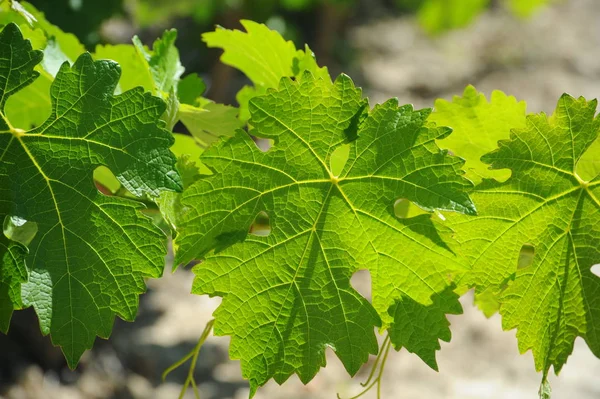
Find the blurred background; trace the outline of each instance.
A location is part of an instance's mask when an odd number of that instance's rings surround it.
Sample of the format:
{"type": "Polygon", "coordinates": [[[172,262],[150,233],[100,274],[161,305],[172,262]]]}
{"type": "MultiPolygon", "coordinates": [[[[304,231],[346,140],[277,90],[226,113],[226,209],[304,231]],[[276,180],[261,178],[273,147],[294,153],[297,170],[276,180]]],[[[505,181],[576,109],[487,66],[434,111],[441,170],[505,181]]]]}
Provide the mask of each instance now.
{"type": "MultiPolygon", "coordinates": [[[[129,43],[135,33],[149,46],[168,27],[178,28],[178,46],[186,71],[199,73],[208,86],[207,97],[218,102],[235,105],[235,93],[247,82],[242,74],[218,62],[220,51],[206,48],[199,36],[218,24],[228,28],[241,28],[240,18],[264,22],[301,48],[307,42],[316,54],[319,64],[328,66],[333,75],[346,72],[375,104],[393,96],[419,107],[432,107],[434,99],[460,95],[468,83],[488,95],[496,88],[527,102],[529,112],[551,112],[562,92],[591,99],[600,94],[600,1],[592,0],[140,0],[30,0],[52,22],[68,32],[75,33],[90,50],[101,43],[129,43]]],[[[0,398],[13,399],[143,398],[148,399],[176,399],[189,370],[185,366],[171,373],[163,384],[160,374],[194,347],[219,300],[189,294],[193,274],[184,268],[171,275],[171,257],[167,257],[167,267],[163,279],[149,281],[149,292],[141,297],[139,316],[134,324],[117,320],[112,337],[107,341],[98,339],[93,350],[86,353],[77,371],[69,371],[60,351],[39,333],[36,316],[31,309],[15,313],[8,336],[0,335],[0,398]]],[[[403,350],[390,353],[382,383],[382,398],[516,399],[535,398],[541,376],[535,373],[531,353],[519,355],[514,331],[502,332],[499,316],[487,319],[472,306],[472,296],[468,294],[462,299],[466,314],[450,317],[454,339],[438,352],[439,374],[428,368],[418,357],[403,350]]],[[[248,398],[248,385],[241,377],[239,363],[228,359],[228,338],[210,337],[202,349],[194,372],[203,398],[248,398]]],[[[348,399],[362,390],[359,384],[369,374],[371,364],[367,364],[353,381],[330,351],[327,367],[305,387],[293,376],[282,388],[272,382],[258,391],[256,398],[335,398],[337,393],[348,399]]],[[[555,398],[600,399],[600,360],[594,357],[580,338],[559,379],[551,377],[555,398]]],[[[370,283],[368,274],[360,272],[353,279],[353,285],[368,297],[370,283]]],[[[191,389],[183,398],[195,398],[191,389]]],[[[375,391],[363,397],[376,398],[375,391]]]]}

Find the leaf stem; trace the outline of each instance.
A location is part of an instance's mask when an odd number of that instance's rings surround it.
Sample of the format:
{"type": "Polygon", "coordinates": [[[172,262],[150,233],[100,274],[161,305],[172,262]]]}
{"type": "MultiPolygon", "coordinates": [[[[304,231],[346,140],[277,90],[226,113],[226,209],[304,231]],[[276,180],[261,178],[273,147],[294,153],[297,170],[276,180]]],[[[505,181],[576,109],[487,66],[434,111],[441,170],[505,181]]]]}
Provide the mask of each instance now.
{"type": "MultiPolygon", "coordinates": [[[[377,384],[377,399],[381,399],[381,381],[391,346],[391,342],[388,334],[382,344],[380,353],[378,354],[367,380],[363,383],[359,384],[365,388],[356,395],[347,399],[357,399],[364,395],[368,392],[377,384]],[[377,374],[376,378],[373,377],[377,374]],[[379,368],[377,367],[379,364],[379,368]]],[[[336,398],[341,399],[339,392],[336,398]]]]}
{"type": "Polygon", "coordinates": [[[362,383],[359,384],[364,387],[368,385],[370,383],[374,376],[377,369],[377,367],[388,341],[389,341],[389,334],[384,340],[382,345],[382,349],[377,356],[373,365],[370,373],[366,381],[362,383]]]}
{"type": "Polygon", "coordinates": [[[198,389],[194,376],[197,360],[202,346],[208,337],[216,320],[212,319],[207,324],[194,348],[181,359],[177,361],[163,372],[162,377],[162,381],[164,382],[170,373],[191,359],[191,361],[187,377],[179,395],[179,399],[183,399],[184,396],[189,386],[191,385],[196,399],[200,399],[200,395],[198,389]]]}

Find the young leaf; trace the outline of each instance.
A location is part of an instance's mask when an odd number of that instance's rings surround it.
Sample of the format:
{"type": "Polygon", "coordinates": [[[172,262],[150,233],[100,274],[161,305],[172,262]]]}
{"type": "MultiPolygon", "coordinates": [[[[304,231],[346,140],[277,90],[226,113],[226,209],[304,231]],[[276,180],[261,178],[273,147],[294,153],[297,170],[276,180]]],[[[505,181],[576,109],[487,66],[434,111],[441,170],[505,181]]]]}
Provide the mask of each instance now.
{"type": "Polygon", "coordinates": [[[124,92],[140,85],[145,90],[156,94],[155,84],[149,67],[144,55],[140,53],[138,47],[128,44],[120,44],[118,45],[99,45],[95,47],[94,58],[98,60],[106,59],[115,61],[120,65],[122,72],[118,86],[118,92],[124,92]]]}
{"type": "MultiPolygon", "coordinates": [[[[100,194],[93,183],[93,170],[102,164],[109,168],[132,194],[157,196],[163,190],[181,190],[181,181],[174,167],[175,159],[168,149],[174,140],[159,119],[165,108],[163,102],[138,88],[117,96],[113,95],[120,73],[118,65],[111,61],[92,61],[90,54],[83,54],[72,67],[64,63],[57,74],[50,91],[52,114],[39,128],[27,131],[13,126],[4,113],[4,105],[9,97],[32,82],[38,76],[33,67],[43,58],[41,52],[32,50],[29,42],[24,40],[17,26],[10,23],[0,34],[0,75],[2,79],[0,97],[0,218],[9,215],[37,223],[38,233],[29,245],[26,260],[29,278],[22,288],[23,303],[36,309],[43,334],[50,333],[54,344],[61,346],[70,367],[74,367],[83,352],[92,346],[95,336],[109,337],[116,314],[130,321],[136,314],[139,294],[145,291],[144,278],[161,276],[166,248],[163,232],[139,211],[144,208],[140,203],[100,194]]],[[[12,265],[2,263],[3,277],[12,265]]]]}
{"type": "Polygon", "coordinates": [[[247,20],[242,20],[241,23],[247,31],[230,30],[219,27],[216,31],[205,33],[202,36],[208,47],[217,47],[225,50],[220,61],[241,71],[257,86],[272,87],[277,87],[281,77],[294,76],[293,69],[293,60],[301,54],[291,41],[287,41],[277,32],[262,24],[247,20]]]}
{"type": "Polygon", "coordinates": [[[241,121],[237,118],[238,110],[233,107],[211,102],[208,102],[201,107],[196,107],[185,104],[181,104],[179,110],[179,118],[193,136],[204,147],[208,147],[223,136],[227,137],[232,135],[235,130],[242,127],[241,121]]]}
{"type": "MultiPolygon", "coordinates": [[[[595,118],[596,100],[588,102],[584,98],[575,99],[565,94],[560,99],[554,114],[548,118],[544,113],[528,116],[525,128],[513,130],[509,140],[501,141],[498,149],[481,158],[494,169],[509,168],[513,174],[504,184],[493,180],[485,180],[475,188],[472,197],[479,210],[477,218],[448,217],[472,269],[461,282],[482,291],[491,289],[501,293],[498,297],[505,330],[516,328],[520,352],[532,349],[537,370],[543,371],[544,382],[551,366],[558,373],[572,351],[575,337],[582,336],[594,354],[600,357],[600,279],[591,272],[591,267],[600,261],[600,174],[588,181],[582,179],[576,172],[578,162],[598,137],[600,126],[600,119],[595,118]],[[528,262],[520,262],[526,254],[528,262]]],[[[600,156],[596,149],[595,157],[600,156]]]]}
{"type": "MultiPolygon", "coordinates": [[[[183,192],[181,203],[187,209],[179,225],[177,263],[207,257],[195,270],[194,293],[223,296],[223,303],[216,313],[215,334],[232,336],[230,355],[241,360],[243,375],[250,380],[252,393],[272,377],[280,384],[294,372],[307,383],[325,363],[325,346],[332,347],[351,375],[378,349],[372,328],[382,322],[402,330],[406,320],[414,330],[434,331],[447,329],[447,320],[439,321],[437,310],[449,307],[461,311],[455,296],[450,304],[440,307],[432,297],[448,288],[448,275],[456,267],[450,252],[443,246],[428,215],[402,221],[394,217],[394,200],[405,197],[427,210],[446,209],[474,214],[474,207],[462,190],[470,186],[459,174],[462,161],[439,150],[434,140],[450,133],[448,128],[433,128],[425,123],[430,111],[413,111],[411,106],[399,107],[394,99],[368,112],[368,105],[349,78],[343,75],[333,83],[306,72],[299,80],[282,79],[279,89],[250,101],[252,134],[274,140],[274,147],[263,153],[243,130],[207,149],[200,158],[215,174],[203,177],[183,192]],[[374,302],[378,313],[350,285],[350,276],[360,268],[369,268],[373,274],[374,302]],[[329,169],[331,154],[344,143],[350,143],[350,156],[340,176],[333,175],[329,169]],[[269,217],[271,233],[267,236],[247,235],[256,217],[264,212],[269,217]],[[421,316],[416,321],[404,319],[417,311],[421,316]]],[[[397,334],[396,347],[405,345],[432,364],[430,354],[435,351],[438,336],[418,342],[414,334],[397,334]]]]}
{"type": "Polygon", "coordinates": [[[177,31],[174,29],[164,31],[163,37],[154,42],[152,52],[145,48],[137,36],[133,37],[133,42],[136,49],[145,58],[154,82],[156,94],[165,93],[169,93],[172,89],[176,88],[180,78],[184,71],[184,69],[180,62],[179,53],[175,45],[175,41],[177,37],[177,31]]]}
{"type": "Polygon", "coordinates": [[[435,100],[435,111],[430,115],[429,120],[443,126],[448,126],[453,129],[453,133],[439,142],[440,147],[445,148],[466,159],[465,169],[467,177],[474,181],[479,181],[483,178],[494,178],[500,180],[506,180],[511,173],[506,170],[490,170],[488,165],[480,161],[481,156],[495,149],[499,140],[508,138],[512,129],[524,127],[526,118],[526,105],[524,101],[518,102],[514,97],[506,95],[500,91],[493,91],[489,103],[483,94],[479,92],[472,86],[467,86],[462,97],[454,96],[452,103],[442,99],[435,100]]]}
{"type": "Polygon", "coordinates": [[[236,98],[240,107],[240,120],[247,121],[249,117],[248,103],[251,98],[265,94],[267,88],[276,88],[283,77],[300,77],[304,71],[310,71],[314,76],[330,80],[327,68],[321,68],[317,65],[314,55],[307,45],[304,51],[297,50],[291,41],[287,41],[276,31],[269,29],[266,25],[243,19],[241,23],[247,31],[230,30],[219,27],[216,31],[204,33],[202,37],[208,47],[216,47],[225,50],[220,61],[243,72],[253,83],[254,87],[246,86],[240,90],[236,98]]]}
{"type": "Polygon", "coordinates": [[[197,75],[197,74],[193,73],[186,76],[178,82],[178,94],[180,103],[189,105],[194,106],[198,105],[198,98],[206,91],[206,86],[203,80],[197,75]]]}

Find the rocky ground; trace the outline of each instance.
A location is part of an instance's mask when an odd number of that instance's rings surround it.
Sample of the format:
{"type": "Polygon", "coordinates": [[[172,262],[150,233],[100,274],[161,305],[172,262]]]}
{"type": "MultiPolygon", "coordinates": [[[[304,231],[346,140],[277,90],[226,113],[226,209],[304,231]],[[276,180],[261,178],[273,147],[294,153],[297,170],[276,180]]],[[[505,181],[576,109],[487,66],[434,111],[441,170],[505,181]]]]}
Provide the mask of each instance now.
{"type": "MultiPolygon", "coordinates": [[[[594,98],[600,93],[600,3],[596,0],[567,0],[536,14],[530,21],[519,21],[499,10],[485,14],[469,28],[432,39],[422,34],[412,19],[390,19],[353,29],[350,38],[359,53],[358,64],[367,93],[377,102],[396,95],[402,103],[410,102],[419,107],[430,107],[436,97],[450,98],[470,83],[487,93],[494,89],[500,89],[528,102],[528,111],[551,111],[562,92],[594,98]]],[[[48,340],[30,331],[32,312],[19,312],[9,336],[0,336],[0,399],[107,399],[176,399],[187,372],[185,367],[171,374],[164,384],[160,379],[161,371],[190,351],[220,301],[189,294],[192,278],[190,271],[180,270],[173,274],[166,272],[164,279],[149,281],[149,293],[142,297],[139,318],[134,324],[117,321],[112,338],[108,341],[99,340],[95,348],[85,355],[80,368],[75,373],[66,369],[59,352],[48,347],[48,340]]],[[[519,355],[514,331],[502,332],[499,316],[487,319],[471,306],[472,296],[466,295],[462,300],[465,310],[464,315],[448,317],[452,324],[453,338],[451,343],[443,343],[438,356],[440,373],[430,370],[418,357],[403,350],[389,357],[382,385],[382,398],[515,399],[536,398],[540,375],[534,371],[531,353],[519,355]]],[[[203,399],[222,398],[248,398],[248,385],[240,378],[239,362],[227,360],[228,338],[210,337],[203,348],[195,371],[203,399]]],[[[360,391],[359,382],[365,379],[369,371],[369,364],[352,381],[334,354],[330,351],[327,367],[306,387],[293,376],[282,388],[271,382],[257,393],[256,398],[321,398],[334,399],[337,392],[345,399],[360,391]]],[[[600,361],[592,355],[583,340],[577,340],[574,351],[559,378],[551,377],[555,398],[600,399],[600,361]]],[[[355,279],[358,289],[368,291],[369,277],[363,273],[355,279]]],[[[194,398],[191,390],[183,397],[194,398]]],[[[376,397],[373,391],[366,398],[376,397]]]]}

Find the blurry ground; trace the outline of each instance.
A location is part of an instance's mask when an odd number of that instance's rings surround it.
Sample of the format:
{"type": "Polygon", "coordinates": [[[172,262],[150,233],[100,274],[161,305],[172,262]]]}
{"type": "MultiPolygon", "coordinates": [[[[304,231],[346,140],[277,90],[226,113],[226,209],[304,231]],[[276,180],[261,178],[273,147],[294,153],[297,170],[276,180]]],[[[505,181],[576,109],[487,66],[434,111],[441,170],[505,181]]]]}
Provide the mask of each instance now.
{"type": "MultiPolygon", "coordinates": [[[[500,89],[528,102],[528,111],[551,111],[562,92],[594,98],[600,93],[600,3],[596,0],[568,0],[564,3],[539,12],[529,22],[518,21],[497,11],[482,16],[473,26],[432,40],[424,36],[410,19],[384,21],[354,29],[349,38],[358,50],[359,60],[350,73],[358,69],[357,81],[364,86],[373,103],[395,96],[418,107],[432,106],[434,98],[460,94],[468,83],[489,94],[492,89],[500,89]]],[[[8,337],[0,336],[0,397],[8,399],[54,399],[105,398],[176,399],[187,371],[184,367],[161,385],[160,374],[166,367],[186,354],[192,348],[219,301],[189,294],[193,275],[182,270],[149,283],[150,292],[142,297],[139,318],[134,324],[117,321],[112,338],[108,341],[98,340],[94,350],[86,354],[79,369],[73,373],[66,370],[58,352],[48,349],[47,340],[30,336],[31,312],[18,312],[8,337]],[[43,360],[38,359],[43,347],[43,360]]],[[[471,306],[471,297],[467,295],[463,300],[465,315],[450,317],[454,339],[449,344],[443,343],[438,358],[440,373],[433,372],[414,355],[402,351],[389,357],[382,388],[382,398],[515,399],[536,398],[540,376],[534,371],[531,353],[519,356],[514,331],[502,332],[498,316],[488,320],[471,306]]],[[[247,398],[247,384],[240,377],[239,363],[227,360],[228,339],[211,337],[202,350],[196,373],[203,399],[220,398],[247,398]]],[[[354,381],[349,378],[338,360],[330,353],[328,365],[306,388],[293,376],[282,388],[271,382],[257,393],[256,399],[335,398],[338,391],[344,399],[360,391],[359,382],[366,379],[368,364],[354,381]]],[[[558,379],[551,378],[555,399],[600,399],[600,361],[592,355],[582,340],[577,340],[574,352],[558,379]]],[[[362,290],[370,283],[364,274],[355,280],[362,290]]],[[[194,398],[190,390],[185,398],[194,398]]]]}

